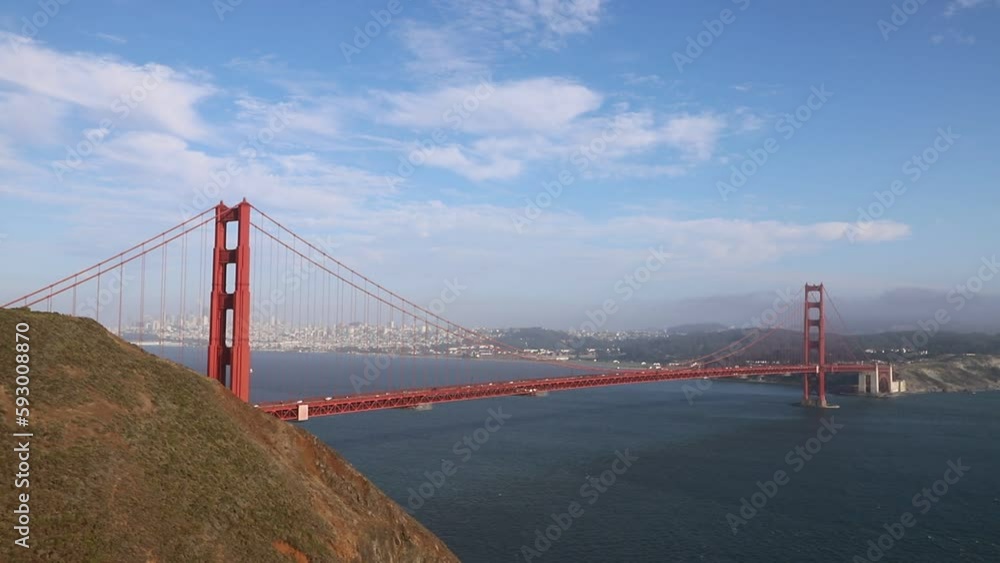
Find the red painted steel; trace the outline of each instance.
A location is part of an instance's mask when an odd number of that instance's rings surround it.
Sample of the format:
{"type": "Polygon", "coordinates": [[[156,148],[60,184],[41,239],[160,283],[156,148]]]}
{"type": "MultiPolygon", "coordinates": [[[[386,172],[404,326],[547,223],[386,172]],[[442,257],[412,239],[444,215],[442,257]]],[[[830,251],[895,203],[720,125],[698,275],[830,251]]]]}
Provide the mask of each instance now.
{"type": "MultiPolygon", "coordinates": [[[[300,406],[308,406],[308,417],[315,417],[398,408],[411,408],[424,405],[498,397],[533,395],[539,393],[598,387],[677,380],[707,379],[759,375],[793,375],[799,373],[815,373],[816,365],[798,365],[727,367],[678,370],[619,371],[601,374],[474,384],[470,385],[363,394],[327,399],[310,399],[292,402],[260,403],[256,407],[283,420],[297,420],[300,406]]],[[[833,364],[826,367],[831,372],[842,373],[874,371],[874,364],[833,364]]]]}
{"type": "Polygon", "coordinates": [[[245,201],[230,208],[221,203],[216,207],[216,223],[211,296],[207,375],[226,386],[228,369],[228,387],[234,394],[245,402],[249,402],[250,376],[250,342],[249,338],[251,305],[250,298],[250,205],[245,201]],[[238,223],[236,248],[227,249],[227,225],[233,222],[238,223]],[[231,263],[235,265],[234,293],[227,293],[228,267],[231,263]],[[232,346],[226,343],[229,310],[233,311],[232,346]]]}
{"type": "MultiPolygon", "coordinates": [[[[805,290],[804,325],[804,363],[816,366],[817,388],[817,401],[819,406],[826,406],[825,376],[826,372],[826,331],[824,297],[824,284],[812,285],[806,283],[805,290]],[[810,313],[815,310],[817,314],[814,319],[810,313]],[[814,327],[818,331],[814,334],[812,330],[814,327]]],[[[809,374],[805,373],[803,377],[803,404],[809,403],[811,399],[809,389],[809,374]]]]}

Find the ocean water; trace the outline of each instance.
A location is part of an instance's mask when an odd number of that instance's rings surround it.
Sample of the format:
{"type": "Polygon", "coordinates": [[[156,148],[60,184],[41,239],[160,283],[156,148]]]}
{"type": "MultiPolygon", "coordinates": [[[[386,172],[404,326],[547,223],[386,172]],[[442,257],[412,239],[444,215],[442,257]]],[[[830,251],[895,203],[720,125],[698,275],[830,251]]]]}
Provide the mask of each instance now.
{"type": "MultiPolygon", "coordinates": [[[[382,411],[309,420],[302,426],[329,444],[444,541],[465,562],[612,562],[706,561],[715,562],[897,561],[901,562],[1000,561],[1000,393],[919,395],[885,400],[832,396],[839,409],[823,411],[798,407],[798,387],[723,381],[661,383],[564,392],[544,397],[518,397],[439,405],[428,411],[382,411]]],[[[254,354],[254,401],[345,391],[348,374],[364,370],[363,357],[262,352],[254,354]]],[[[508,362],[411,359],[383,371],[372,386],[417,370],[455,370],[471,378],[532,377],[552,368],[508,362]]],[[[186,362],[201,368],[201,355],[190,354],[186,362]]]]}

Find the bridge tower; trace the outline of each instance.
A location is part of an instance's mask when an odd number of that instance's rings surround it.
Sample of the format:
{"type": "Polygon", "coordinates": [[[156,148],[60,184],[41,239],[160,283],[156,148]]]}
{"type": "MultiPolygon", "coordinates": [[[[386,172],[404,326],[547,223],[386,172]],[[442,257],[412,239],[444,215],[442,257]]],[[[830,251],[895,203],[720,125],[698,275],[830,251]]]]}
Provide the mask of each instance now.
{"type": "Polygon", "coordinates": [[[250,343],[249,339],[251,306],[250,295],[250,204],[245,200],[231,208],[221,202],[216,208],[215,242],[212,266],[212,287],[209,317],[209,334],[207,375],[229,388],[234,394],[245,402],[249,402],[250,376],[250,343]],[[234,222],[238,224],[235,247],[227,248],[227,226],[234,222]],[[227,290],[232,281],[233,293],[227,290]],[[231,331],[231,343],[226,341],[231,331]]]}
{"type": "Polygon", "coordinates": [[[815,366],[815,371],[817,383],[817,397],[814,403],[811,398],[809,384],[811,373],[803,373],[803,405],[815,405],[821,407],[827,407],[825,386],[826,364],[826,341],[824,295],[824,284],[815,285],[805,284],[804,326],[804,364],[815,366]]]}

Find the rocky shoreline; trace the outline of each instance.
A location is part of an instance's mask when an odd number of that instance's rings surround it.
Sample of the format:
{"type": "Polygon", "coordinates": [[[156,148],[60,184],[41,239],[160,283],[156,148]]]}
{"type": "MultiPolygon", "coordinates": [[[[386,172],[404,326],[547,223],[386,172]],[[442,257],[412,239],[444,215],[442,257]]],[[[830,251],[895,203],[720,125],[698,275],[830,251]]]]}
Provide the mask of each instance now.
{"type": "Polygon", "coordinates": [[[946,356],[896,365],[896,377],[906,381],[907,393],[1000,391],[1000,356],[982,355],[961,355],[959,356],[946,356]]]}

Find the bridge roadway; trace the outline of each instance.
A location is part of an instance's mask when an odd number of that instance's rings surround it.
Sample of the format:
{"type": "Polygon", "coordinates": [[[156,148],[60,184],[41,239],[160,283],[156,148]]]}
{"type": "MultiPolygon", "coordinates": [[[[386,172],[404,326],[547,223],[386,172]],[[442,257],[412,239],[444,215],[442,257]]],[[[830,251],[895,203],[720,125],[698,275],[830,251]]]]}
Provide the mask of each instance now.
{"type": "MultiPolygon", "coordinates": [[[[254,406],[283,420],[305,420],[300,414],[300,407],[309,407],[304,415],[308,418],[386,409],[413,408],[424,405],[499,397],[533,395],[538,393],[618,385],[665,381],[764,375],[794,375],[817,372],[820,366],[807,364],[793,365],[774,365],[679,369],[675,370],[632,370],[575,376],[517,380],[510,382],[491,382],[452,386],[361,394],[327,398],[312,398],[299,401],[260,403],[254,406]]],[[[875,364],[827,364],[825,368],[826,373],[855,373],[875,371],[875,364]]]]}

